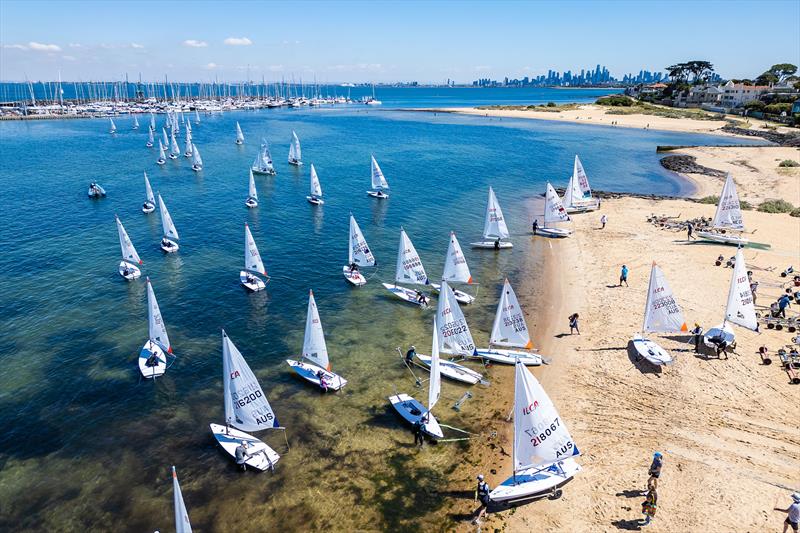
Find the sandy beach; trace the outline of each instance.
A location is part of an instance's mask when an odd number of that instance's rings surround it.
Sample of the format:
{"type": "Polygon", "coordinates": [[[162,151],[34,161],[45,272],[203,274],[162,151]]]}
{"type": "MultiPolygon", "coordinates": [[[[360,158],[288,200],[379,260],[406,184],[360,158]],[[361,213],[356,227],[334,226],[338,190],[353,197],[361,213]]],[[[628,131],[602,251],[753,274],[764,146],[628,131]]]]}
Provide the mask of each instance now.
{"type": "MultiPolygon", "coordinates": [[[[626,198],[604,201],[600,212],[573,216],[574,237],[557,242],[539,237],[534,249],[544,256],[545,271],[541,279],[530,279],[520,293],[541,352],[552,356],[554,363],[535,372],[551,396],[581,451],[583,471],[565,487],[562,499],[546,500],[489,515],[482,530],[593,531],[637,530],[647,471],[654,450],[664,453],[665,465],[659,488],[659,507],[651,531],[779,531],[785,515],[771,510],[778,503],[786,505],[790,491],[800,488],[800,434],[795,410],[800,392],[776,362],[775,350],[790,343],[796,333],[763,328],[760,334],[736,327],[737,349],[727,360],[695,355],[686,335],[651,336],[678,358],[674,365],[660,369],[636,361],[628,340],[640,330],[651,262],[656,261],[665,272],[690,329],[696,321],[707,330],[722,321],[732,269],[713,265],[718,254],[728,257],[736,252],[732,247],[686,242],[686,233],[660,229],[645,220],[650,214],[680,215],[682,219],[713,215],[715,206],[679,200],[650,200],[626,198]],[[568,335],[567,316],[574,311],[581,314],[581,335],[568,335]],[[773,354],[773,365],[763,365],[756,351],[763,344],[773,354]],[[630,267],[629,287],[616,286],[622,264],[630,267]],[[600,214],[609,216],[608,227],[599,230],[600,214]]],[[[757,308],[761,312],[784,291],[786,279],[778,275],[787,265],[800,263],[800,218],[745,210],[744,219],[753,241],[771,244],[771,250],[747,248],[743,254],[759,285],[757,308]]],[[[511,474],[511,423],[505,421],[513,403],[513,368],[504,372],[506,386],[489,423],[498,433],[497,440],[474,446],[478,467],[493,488],[511,474]]],[[[776,178],[775,191],[797,191],[797,177],[738,169],[734,174],[744,197],[757,198],[762,184],[776,178]]],[[[708,176],[691,176],[718,195],[718,183],[708,176]]],[[[773,156],[762,155],[747,161],[757,168],[773,156]]],[[[473,487],[475,477],[463,476],[464,489],[473,487]]],[[[789,315],[798,314],[794,304],[789,315]]]]}

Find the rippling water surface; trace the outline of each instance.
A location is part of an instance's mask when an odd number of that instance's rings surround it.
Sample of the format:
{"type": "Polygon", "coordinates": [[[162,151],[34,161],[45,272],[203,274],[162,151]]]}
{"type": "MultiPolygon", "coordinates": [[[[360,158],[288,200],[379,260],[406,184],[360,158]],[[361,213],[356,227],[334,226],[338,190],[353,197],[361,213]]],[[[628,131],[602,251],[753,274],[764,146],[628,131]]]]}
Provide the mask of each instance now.
{"type": "MultiPolygon", "coordinates": [[[[550,123],[422,114],[348,107],[335,109],[271,110],[202,116],[193,133],[206,165],[202,173],[193,173],[184,157],[158,168],[154,151],[145,147],[146,130],[132,131],[126,118],[117,120],[118,135],[110,136],[106,119],[0,123],[0,388],[0,530],[147,531],[173,529],[169,465],[176,465],[195,530],[407,529],[446,528],[447,497],[437,496],[469,447],[465,444],[443,444],[415,452],[409,430],[386,406],[386,397],[397,390],[425,398],[400,363],[395,346],[429,347],[431,315],[389,298],[379,282],[392,280],[400,225],[405,226],[433,280],[440,274],[450,229],[458,233],[478,287],[478,301],[465,312],[479,345],[486,344],[502,276],[519,279],[518,268],[531,249],[526,201],[542,192],[545,179],[564,186],[578,152],[595,188],[676,194],[683,187],[657,165],[656,144],[727,143],[725,138],[550,123]],[[220,328],[224,327],[252,367],[286,430],[290,447],[274,473],[240,475],[209,434],[208,422],[223,422],[220,328]],[[177,358],[163,379],[140,381],[135,358],[147,335],[145,281],[125,282],[117,273],[119,247],[113,214],[119,215],[144,262],[143,274],[151,277],[177,358]],[[283,360],[301,350],[308,290],[314,288],[334,368],[350,381],[342,393],[323,395],[292,375],[283,360]],[[467,243],[480,235],[488,185],[493,185],[509,222],[515,249],[499,254],[469,250],[467,243]],[[380,264],[365,287],[353,290],[340,276],[347,258],[348,212],[354,213],[380,264]],[[139,209],[144,198],[143,169],[167,203],[181,237],[181,252],[167,257],[157,248],[161,232],[158,214],[144,215],[139,209]],[[250,295],[239,285],[244,223],[248,221],[272,278],[267,291],[250,295]],[[263,135],[271,142],[278,176],[256,178],[261,206],[246,209],[247,171],[263,135]],[[368,197],[370,153],[376,155],[391,186],[391,199],[380,202],[368,197]],[[319,209],[306,203],[309,164],[315,163],[327,200],[319,209]],[[285,164],[292,129],[300,135],[306,165],[298,169],[285,164]],[[89,181],[102,183],[109,197],[94,202],[85,196],[89,181]],[[234,122],[239,121],[246,136],[245,146],[234,146],[234,122]]],[[[444,423],[477,431],[470,413],[498,391],[478,386],[460,414],[449,408],[468,389],[445,381],[439,415],[444,423]]],[[[282,435],[274,432],[264,438],[282,453],[287,450],[282,435]]]]}

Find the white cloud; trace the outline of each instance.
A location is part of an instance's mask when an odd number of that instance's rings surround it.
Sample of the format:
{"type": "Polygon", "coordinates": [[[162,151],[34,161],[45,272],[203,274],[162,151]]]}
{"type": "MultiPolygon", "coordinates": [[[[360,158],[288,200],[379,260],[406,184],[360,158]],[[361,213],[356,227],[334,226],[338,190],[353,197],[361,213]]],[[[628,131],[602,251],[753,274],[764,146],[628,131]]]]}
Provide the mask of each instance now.
{"type": "Polygon", "coordinates": [[[78,43],[69,43],[69,45],[67,45],[71,48],[82,48],[83,46],[82,44],[78,43]]]}
{"type": "Polygon", "coordinates": [[[62,48],[57,45],[53,44],[46,44],[35,42],[29,42],[28,45],[31,50],[49,52],[60,52],[62,48]]]}
{"type": "Polygon", "coordinates": [[[25,45],[19,44],[5,44],[4,43],[3,48],[8,49],[29,50],[28,49],[25,45]]]}
{"type": "Polygon", "coordinates": [[[144,49],[145,47],[144,45],[137,43],[131,43],[131,45],[130,46],[135,49],[144,49]]]}
{"type": "Polygon", "coordinates": [[[207,42],[193,39],[189,39],[184,41],[183,40],[183,45],[188,47],[201,48],[206,47],[208,46],[207,42]]]}
{"type": "Polygon", "coordinates": [[[69,61],[74,61],[77,59],[73,56],[69,55],[66,55],[62,56],[63,59],[69,61]]]}
{"type": "Polygon", "coordinates": [[[246,37],[229,37],[223,41],[225,45],[238,46],[247,46],[252,45],[252,41],[246,37]]]}
{"type": "Polygon", "coordinates": [[[206,65],[203,67],[207,70],[213,70],[219,67],[218,66],[216,63],[215,63],[211,62],[206,65]]]}

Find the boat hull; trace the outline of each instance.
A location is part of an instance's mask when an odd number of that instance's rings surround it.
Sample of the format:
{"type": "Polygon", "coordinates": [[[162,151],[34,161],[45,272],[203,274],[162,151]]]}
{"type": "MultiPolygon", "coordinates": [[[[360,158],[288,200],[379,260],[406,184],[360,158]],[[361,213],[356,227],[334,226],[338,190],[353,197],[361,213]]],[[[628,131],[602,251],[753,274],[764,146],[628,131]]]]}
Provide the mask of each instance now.
{"type": "MultiPolygon", "coordinates": [[[[485,249],[495,249],[495,241],[480,241],[470,243],[472,248],[485,249]]],[[[497,249],[508,249],[513,248],[513,243],[506,241],[501,241],[498,245],[497,249]]]]}
{"type": "MultiPolygon", "coordinates": [[[[439,366],[441,375],[447,378],[464,383],[471,384],[477,384],[482,380],[483,376],[479,373],[462,365],[449,361],[440,359],[439,366]]],[[[430,369],[431,357],[418,353],[417,357],[421,364],[430,369]]]]}
{"type": "Polygon", "coordinates": [[[253,292],[257,292],[266,289],[266,282],[257,276],[253,275],[248,275],[247,271],[240,271],[240,282],[244,287],[253,292]]]}
{"type": "Polygon", "coordinates": [[[632,338],[633,345],[639,357],[643,358],[655,366],[670,365],[674,362],[672,356],[663,348],[653,341],[639,336],[632,338]]]}
{"type": "Polygon", "coordinates": [[[565,238],[570,236],[572,232],[571,230],[560,228],[552,228],[538,227],[535,235],[552,238],[565,238]]]}
{"type": "Polygon", "coordinates": [[[260,471],[265,471],[275,466],[280,459],[280,455],[261,440],[245,432],[227,426],[211,423],[210,428],[215,439],[225,452],[235,459],[235,451],[244,439],[248,444],[248,452],[252,454],[245,462],[246,465],[260,471]]]}
{"type": "Polygon", "coordinates": [[[409,289],[405,287],[383,283],[382,285],[396,297],[406,302],[423,308],[423,309],[428,307],[428,303],[422,303],[418,301],[418,296],[415,290],[409,289]]]}
{"type": "Polygon", "coordinates": [[[526,470],[520,471],[491,491],[489,496],[492,501],[499,502],[510,502],[543,496],[572,479],[582,469],[572,457],[542,469],[533,468],[526,470]]]}
{"type": "Polygon", "coordinates": [[[749,243],[749,240],[740,236],[729,234],[725,234],[707,231],[698,231],[697,236],[703,239],[722,244],[735,245],[745,245],[749,243]]]}
{"type": "Polygon", "coordinates": [[[168,239],[163,239],[160,245],[161,249],[166,253],[174,253],[178,251],[180,247],[175,241],[168,239]]]}
{"type": "Polygon", "coordinates": [[[367,191],[367,194],[372,197],[380,199],[386,199],[390,196],[388,194],[384,193],[381,191],[377,191],[369,190],[371,191],[367,191]]]}
{"type": "Polygon", "coordinates": [[[245,202],[245,205],[249,208],[254,208],[258,207],[258,201],[252,198],[248,198],[245,202]]]}
{"type": "Polygon", "coordinates": [[[298,167],[303,165],[304,164],[300,161],[294,160],[290,160],[287,162],[291,165],[298,166],[298,167]]]}
{"type": "Polygon", "coordinates": [[[570,206],[565,206],[565,209],[568,214],[577,214],[589,212],[599,209],[600,205],[599,201],[595,200],[591,202],[582,203],[578,203],[570,206]]]}
{"type": "Polygon", "coordinates": [[[343,268],[343,274],[346,280],[351,284],[355,286],[364,286],[367,282],[366,278],[358,271],[351,271],[349,266],[345,265],[343,268]]]}
{"type": "Polygon", "coordinates": [[[138,361],[138,366],[143,377],[148,379],[160,377],[166,372],[167,364],[167,358],[166,354],[160,346],[152,341],[148,340],[141,350],[138,361]],[[153,353],[157,358],[157,364],[153,366],[148,366],[147,361],[153,353]]]}
{"type": "MultiPolygon", "coordinates": [[[[475,301],[475,297],[463,291],[457,289],[453,289],[453,292],[457,301],[462,304],[470,304],[475,301]]],[[[432,291],[438,294],[442,285],[431,283],[432,291]]]]}
{"type": "Polygon", "coordinates": [[[488,348],[484,349],[478,348],[473,356],[494,362],[495,363],[514,365],[518,359],[526,366],[538,366],[542,364],[543,360],[541,355],[534,353],[512,350],[488,348]]]}
{"type": "Polygon", "coordinates": [[[440,426],[433,414],[428,411],[420,402],[406,394],[398,394],[388,397],[391,404],[402,418],[412,425],[427,415],[427,422],[424,423],[423,432],[430,437],[434,439],[440,439],[444,436],[440,426]]]}
{"type": "Polygon", "coordinates": [[[272,176],[276,174],[275,170],[264,170],[250,167],[253,173],[253,174],[260,175],[265,175],[272,176]]]}
{"type": "Polygon", "coordinates": [[[299,361],[288,359],[286,362],[294,372],[307,381],[315,385],[321,389],[320,384],[320,380],[317,374],[321,371],[326,382],[328,390],[339,391],[347,384],[347,380],[335,373],[313,364],[303,361],[299,361]]]}
{"type": "Polygon", "coordinates": [[[311,204],[314,205],[323,205],[325,201],[320,198],[315,197],[311,196],[306,196],[307,201],[311,204]]]}
{"type": "Polygon", "coordinates": [[[135,280],[141,276],[141,270],[136,266],[132,264],[122,260],[118,266],[118,271],[121,276],[125,279],[129,281],[135,280]]]}
{"type": "Polygon", "coordinates": [[[155,205],[148,202],[142,205],[142,212],[146,214],[147,214],[151,213],[155,211],[155,205]]]}

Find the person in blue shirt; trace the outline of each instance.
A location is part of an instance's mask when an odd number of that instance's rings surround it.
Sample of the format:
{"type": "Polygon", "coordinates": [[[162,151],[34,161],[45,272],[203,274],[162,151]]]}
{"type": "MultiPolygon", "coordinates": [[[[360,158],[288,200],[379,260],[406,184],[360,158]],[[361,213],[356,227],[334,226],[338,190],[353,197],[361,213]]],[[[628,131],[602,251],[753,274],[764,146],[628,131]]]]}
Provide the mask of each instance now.
{"type": "Polygon", "coordinates": [[[619,283],[619,286],[622,286],[623,282],[624,282],[626,286],[629,286],[627,280],[628,273],[629,271],[626,265],[623,265],[621,271],[619,283]]]}
{"type": "Polygon", "coordinates": [[[779,313],[783,318],[786,318],[786,309],[790,304],[790,300],[789,295],[785,294],[778,299],[779,313]]]}

